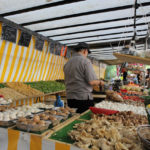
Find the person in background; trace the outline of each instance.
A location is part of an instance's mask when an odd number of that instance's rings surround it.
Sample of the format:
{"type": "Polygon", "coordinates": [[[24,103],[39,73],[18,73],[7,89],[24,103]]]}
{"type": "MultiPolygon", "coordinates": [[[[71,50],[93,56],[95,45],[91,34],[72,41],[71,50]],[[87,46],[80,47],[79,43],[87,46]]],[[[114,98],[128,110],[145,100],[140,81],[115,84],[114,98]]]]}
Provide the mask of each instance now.
{"type": "Polygon", "coordinates": [[[121,73],[120,76],[121,81],[123,81],[123,73],[121,73]]]}
{"type": "Polygon", "coordinates": [[[96,85],[104,85],[104,82],[97,79],[97,77],[93,69],[92,63],[90,61],[87,57],[88,53],[90,53],[89,47],[87,43],[82,42],[75,46],[75,53],[69,61],[65,64],[64,69],[64,76],[66,88],[66,94],[68,106],[72,108],[77,108],[77,113],[81,113],[87,110],[90,106],[94,106],[93,98],[92,96],[93,86],[96,85]]]}
{"type": "Polygon", "coordinates": [[[145,81],[145,75],[144,71],[141,71],[140,76],[140,85],[143,86],[145,81]]]}
{"type": "Polygon", "coordinates": [[[147,69],[146,82],[147,87],[150,88],[150,73],[149,69],[147,69]]]}
{"type": "Polygon", "coordinates": [[[127,83],[127,78],[128,74],[126,69],[124,67],[123,76],[123,82],[125,86],[127,83]]]}
{"type": "Polygon", "coordinates": [[[140,74],[139,70],[137,74],[138,84],[140,84],[140,74]]]}
{"type": "Polygon", "coordinates": [[[133,80],[134,84],[138,84],[138,80],[137,75],[134,75],[133,80]]]}
{"type": "Polygon", "coordinates": [[[146,79],[150,78],[150,73],[148,68],[147,70],[146,79]]]}

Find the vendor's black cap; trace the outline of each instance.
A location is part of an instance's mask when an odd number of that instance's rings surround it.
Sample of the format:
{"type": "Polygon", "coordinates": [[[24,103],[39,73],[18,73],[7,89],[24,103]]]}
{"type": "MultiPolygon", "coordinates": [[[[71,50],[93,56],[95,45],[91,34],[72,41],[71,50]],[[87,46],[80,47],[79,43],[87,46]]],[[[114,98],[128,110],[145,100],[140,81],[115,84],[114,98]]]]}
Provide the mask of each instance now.
{"type": "Polygon", "coordinates": [[[74,50],[77,51],[81,50],[82,49],[87,49],[89,54],[90,53],[92,52],[89,50],[89,45],[87,43],[83,42],[79,42],[75,47],[74,50]]]}

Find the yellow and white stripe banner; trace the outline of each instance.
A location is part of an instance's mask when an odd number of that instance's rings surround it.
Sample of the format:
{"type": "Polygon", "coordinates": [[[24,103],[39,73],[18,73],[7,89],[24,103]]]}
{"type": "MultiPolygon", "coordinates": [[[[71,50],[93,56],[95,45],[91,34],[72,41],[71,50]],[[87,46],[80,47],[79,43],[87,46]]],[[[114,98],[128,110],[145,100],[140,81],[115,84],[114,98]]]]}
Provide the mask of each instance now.
{"type": "Polygon", "coordinates": [[[40,96],[42,97],[31,98],[19,100],[14,101],[12,104],[12,106],[26,105],[30,105],[31,106],[35,103],[40,103],[38,102],[43,103],[44,103],[44,96],[40,96]]]}
{"type": "Polygon", "coordinates": [[[18,130],[8,129],[0,128],[0,150],[80,150],[79,148],[75,147],[72,145],[60,142],[58,142],[51,140],[42,139],[42,137],[34,134],[31,134],[23,132],[17,131],[18,130]]]}
{"type": "MultiPolygon", "coordinates": [[[[43,80],[43,81],[60,79],[64,79],[63,68],[64,64],[68,61],[64,57],[55,55],[48,52],[50,47],[47,41],[44,42],[43,50],[39,51],[35,49],[35,39],[32,35],[32,38],[30,42],[29,47],[20,46],[20,45],[7,41],[0,39],[0,82],[27,82],[38,81],[43,80]]],[[[99,78],[99,67],[94,65],[93,65],[96,73],[99,78]]],[[[100,77],[104,78],[104,75],[105,69],[102,68],[100,72],[100,77]]],[[[18,43],[21,33],[20,29],[17,32],[17,42],[15,43],[18,43]]],[[[2,28],[2,23],[0,23],[0,34],[1,36],[2,28]]]]}
{"type": "MultiPolygon", "coordinates": [[[[63,67],[67,60],[63,57],[61,56],[57,56],[53,54],[49,53],[49,46],[47,41],[44,42],[43,50],[39,51],[35,49],[35,39],[33,36],[30,42],[29,47],[20,46],[20,45],[7,41],[0,39],[0,82],[19,82],[17,81],[23,82],[30,81],[51,80],[62,79],[64,78],[63,71],[63,67]]],[[[15,43],[18,43],[21,33],[18,29],[17,36],[17,42],[15,43]]],[[[0,23],[0,34],[1,36],[2,28],[2,23],[0,23]]]]}

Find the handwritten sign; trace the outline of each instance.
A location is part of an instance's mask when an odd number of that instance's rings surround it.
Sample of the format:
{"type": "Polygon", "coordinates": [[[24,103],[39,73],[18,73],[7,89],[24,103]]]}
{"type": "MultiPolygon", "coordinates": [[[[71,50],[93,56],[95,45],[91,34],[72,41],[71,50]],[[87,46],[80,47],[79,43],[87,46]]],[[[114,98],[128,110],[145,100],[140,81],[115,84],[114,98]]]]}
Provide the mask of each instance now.
{"type": "Polygon", "coordinates": [[[17,29],[14,28],[5,24],[2,24],[2,40],[5,40],[16,43],[16,41],[17,29]]]}

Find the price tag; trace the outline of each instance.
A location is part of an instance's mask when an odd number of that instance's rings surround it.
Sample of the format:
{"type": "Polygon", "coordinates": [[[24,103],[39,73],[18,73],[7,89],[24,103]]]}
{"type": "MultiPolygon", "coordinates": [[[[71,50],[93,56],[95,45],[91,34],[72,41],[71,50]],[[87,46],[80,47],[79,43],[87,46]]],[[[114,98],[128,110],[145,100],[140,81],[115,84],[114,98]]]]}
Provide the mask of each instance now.
{"type": "Polygon", "coordinates": [[[17,29],[14,28],[5,24],[2,24],[2,40],[5,40],[16,43],[16,41],[17,29]]]}
{"type": "Polygon", "coordinates": [[[30,43],[31,39],[31,35],[27,33],[23,32],[21,32],[21,35],[18,43],[19,45],[28,47],[30,43]]]}

